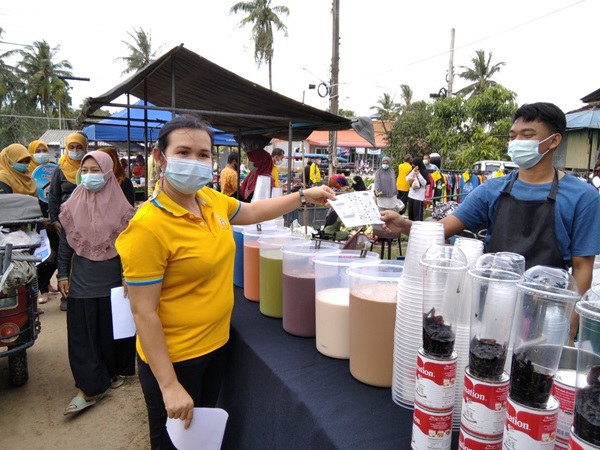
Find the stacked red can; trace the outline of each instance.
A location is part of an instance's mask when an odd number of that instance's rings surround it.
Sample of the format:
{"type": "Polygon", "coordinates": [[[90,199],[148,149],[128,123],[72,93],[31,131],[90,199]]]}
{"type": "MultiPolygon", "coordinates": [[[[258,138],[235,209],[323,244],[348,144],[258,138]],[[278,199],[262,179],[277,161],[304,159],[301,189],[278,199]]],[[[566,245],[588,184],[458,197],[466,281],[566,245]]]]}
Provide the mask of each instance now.
{"type": "Polygon", "coordinates": [[[506,418],[506,428],[504,432],[503,443],[503,448],[508,449],[551,450],[555,450],[555,443],[559,404],[555,398],[551,396],[548,400],[546,408],[534,408],[522,405],[516,402],[509,397],[508,402],[506,418]]]}
{"type": "Polygon", "coordinates": [[[442,449],[450,449],[452,434],[452,422],[454,403],[454,390],[456,382],[456,367],[457,355],[454,351],[450,358],[437,358],[427,355],[421,347],[418,352],[416,375],[415,402],[413,420],[412,443],[411,448],[415,450],[442,449]]]}
{"type": "Polygon", "coordinates": [[[551,393],[559,403],[558,419],[557,424],[555,448],[558,450],[566,450],[568,446],[570,434],[570,430],[573,422],[573,417],[575,397],[576,375],[576,371],[567,369],[559,369],[554,377],[551,393]]]}

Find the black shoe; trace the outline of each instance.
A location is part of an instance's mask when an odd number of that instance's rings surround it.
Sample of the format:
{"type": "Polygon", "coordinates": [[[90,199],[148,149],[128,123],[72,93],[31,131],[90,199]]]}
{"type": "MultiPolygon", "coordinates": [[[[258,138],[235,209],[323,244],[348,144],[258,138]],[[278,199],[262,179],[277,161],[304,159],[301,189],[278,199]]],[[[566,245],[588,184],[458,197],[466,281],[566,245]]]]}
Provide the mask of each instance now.
{"type": "Polygon", "coordinates": [[[67,299],[63,297],[62,297],[60,301],[60,307],[59,307],[61,311],[67,311],[67,299]]]}

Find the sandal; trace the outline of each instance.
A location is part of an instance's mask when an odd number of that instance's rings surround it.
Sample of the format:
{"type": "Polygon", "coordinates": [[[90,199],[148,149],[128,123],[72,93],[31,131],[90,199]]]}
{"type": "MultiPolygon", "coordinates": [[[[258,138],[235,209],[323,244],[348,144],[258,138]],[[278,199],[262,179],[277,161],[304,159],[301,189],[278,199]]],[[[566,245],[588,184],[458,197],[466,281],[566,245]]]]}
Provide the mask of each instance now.
{"type": "Polygon", "coordinates": [[[125,379],[123,376],[117,375],[112,379],[111,386],[109,386],[113,389],[116,389],[120,387],[124,384],[125,380],[125,379]]]}
{"type": "Polygon", "coordinates": [[[58,289],[50,284],[49,287],[49,292],[52,293],[57,293],[58,291],[58,289]]]}
{"type": "Polygon", "coordinates": [[[48,302],[49,298],[48,297],[48,293],[43,293],[39,296],[38,301],[39,304],[44,304],[48,302]]]}
{"type": "Polygon", "coordinates": [[[85,398],[78,395],[76,396],[70,401],[69,405],[65,408],[64,415],[68,415],[72,414],[77,413],[94,405],[103,398],[105,394],[104,393],[97,396],[93,397],[89,400],[85,400],[85,398]]]}

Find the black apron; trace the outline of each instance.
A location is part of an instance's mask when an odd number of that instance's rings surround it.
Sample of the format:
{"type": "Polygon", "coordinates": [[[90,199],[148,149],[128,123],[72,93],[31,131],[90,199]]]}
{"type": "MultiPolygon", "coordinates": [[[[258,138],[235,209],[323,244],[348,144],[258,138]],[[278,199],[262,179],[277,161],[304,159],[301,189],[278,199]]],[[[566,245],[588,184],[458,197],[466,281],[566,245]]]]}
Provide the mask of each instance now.
{"type": "Polygon", "coordinates": [[[529,201],[518,200],[510,194],[514,183],[518,177],[518,173],[501,193],[496,212],[491,238],[486,250],[490,252],[497,252],[506,251],[520,254],[525,257],[526,269],[538,265],[543,265],[561,268],[566,268],[567,266],[556,240],[555,223],[555,204],[558,188],[558,172],[555,168],[555,174],[547,200],[529,201]]]}

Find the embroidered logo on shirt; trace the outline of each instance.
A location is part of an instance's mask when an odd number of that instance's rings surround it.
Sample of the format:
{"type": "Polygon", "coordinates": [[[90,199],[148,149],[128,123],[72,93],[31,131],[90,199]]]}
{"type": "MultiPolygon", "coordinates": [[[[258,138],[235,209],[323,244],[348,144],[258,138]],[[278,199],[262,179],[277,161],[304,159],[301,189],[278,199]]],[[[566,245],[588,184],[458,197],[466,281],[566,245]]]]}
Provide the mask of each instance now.
{"type": "Polygon", "coordinates": [[[219,223],[223,229],[227,228],[228,224],[226,220],[220,216],[218,215],[216,215],[216,217],[219,223]]]}

